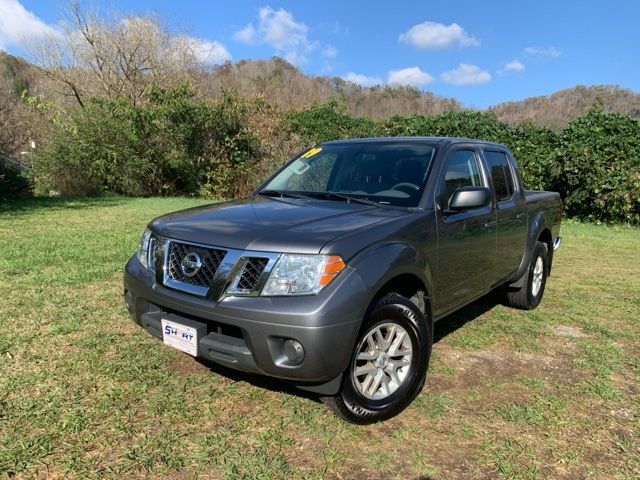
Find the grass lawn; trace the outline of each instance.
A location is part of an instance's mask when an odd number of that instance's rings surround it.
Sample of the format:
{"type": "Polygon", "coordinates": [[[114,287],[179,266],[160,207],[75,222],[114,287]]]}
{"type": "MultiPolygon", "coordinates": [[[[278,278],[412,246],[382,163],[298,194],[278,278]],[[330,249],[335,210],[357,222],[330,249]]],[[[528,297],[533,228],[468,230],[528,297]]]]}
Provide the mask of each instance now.
{"type": "Polygon", "coordinates": [[[234,373],[212,365],[206,365],[166,347],[132,323],[122,303],[121,272],[147,222],[156,215],[203,202],[189,199],[111,199],[82,201],[34,200],[0,206],[0,477],[75,478],[320,478],[638,478],[640,474],[640,229],[565,223],[562,241],[541,307],[528,313],[507,308],[491,295],[437,325],[433,357],[425,389],[405,412],[390,421],[366,427],[345,424],[314,398],[295,391],[278,381],[234,373]]]}

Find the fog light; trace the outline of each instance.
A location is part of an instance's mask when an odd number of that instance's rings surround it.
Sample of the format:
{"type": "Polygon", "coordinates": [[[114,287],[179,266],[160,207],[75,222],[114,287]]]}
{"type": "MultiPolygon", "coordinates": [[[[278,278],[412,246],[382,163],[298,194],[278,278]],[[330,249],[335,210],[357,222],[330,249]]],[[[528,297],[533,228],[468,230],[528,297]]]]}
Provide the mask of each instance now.
{"type": "Polygon", "coordinates": [[[292,339],[287,339],[284,343],[283,350],[286,357],[288,361],[291,365],[298,365],[303,361],[304,357],[304,349],[302,345],[297,341],[292,339]]]}

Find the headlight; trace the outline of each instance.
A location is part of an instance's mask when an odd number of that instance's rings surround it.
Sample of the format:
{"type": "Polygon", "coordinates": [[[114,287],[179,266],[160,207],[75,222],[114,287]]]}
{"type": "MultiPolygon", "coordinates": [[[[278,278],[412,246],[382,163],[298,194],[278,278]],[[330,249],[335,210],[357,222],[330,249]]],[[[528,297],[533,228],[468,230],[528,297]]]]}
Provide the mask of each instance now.
{"type": "Polygon", "coordinates": [[[153,269],[153,261],[150,262],[150,254],[152,251],[151,244],[152,242],[151,231],[146,228],[140,240],[139,248],[137,254],[139,260],[144,267],[148,270],[153,269]]]}
{"type": "Polygon", "coordinates": [[[345,264],[340,256],[334,255],[302,255],[282,254],[270,273],[269,277],[262,290],[261,295],[267,296],[316,294],[321,291],[324,286],[328,285],[339,272],[345,268],[345,264]]]}

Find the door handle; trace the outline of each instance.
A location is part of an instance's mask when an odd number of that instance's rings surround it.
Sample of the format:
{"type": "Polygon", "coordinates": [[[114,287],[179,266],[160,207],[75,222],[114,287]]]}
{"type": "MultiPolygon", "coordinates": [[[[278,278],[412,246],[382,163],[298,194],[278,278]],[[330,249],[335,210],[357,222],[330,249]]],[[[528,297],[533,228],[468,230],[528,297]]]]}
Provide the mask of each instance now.
{"type": "Polygon", "coordinates": [[[516,215],[516,219],[518,222],[522,222],[522,220],[526,218],[526,214],[524,213],[520,213],[516,215]]]}
{"type": "Polygon", "coordinates": [[[495,228],[497,226],[497,222],[495,221],[491,221],[486,223],[485,222],[485,227],[487,230],[491,230],[495,228]]]}

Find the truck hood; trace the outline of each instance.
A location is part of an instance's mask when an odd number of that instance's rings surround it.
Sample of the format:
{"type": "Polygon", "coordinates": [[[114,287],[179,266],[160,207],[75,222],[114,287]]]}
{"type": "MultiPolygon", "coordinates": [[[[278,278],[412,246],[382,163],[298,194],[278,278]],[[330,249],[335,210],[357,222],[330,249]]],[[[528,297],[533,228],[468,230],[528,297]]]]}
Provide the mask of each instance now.
{"type": "Polygon", "coordinates": [[[291,253],[319,253],[324,245],[337,237],[361,228],[407,215],[408,211],[391,208],[383,208],[350,202],[313,199],[278,198],[256,196],[238,200],[197,207],[173,213],[157,218],[150,224],[150,228],[159,235],[175,239],[224,247],[245,250],[291,253]]]}

